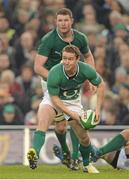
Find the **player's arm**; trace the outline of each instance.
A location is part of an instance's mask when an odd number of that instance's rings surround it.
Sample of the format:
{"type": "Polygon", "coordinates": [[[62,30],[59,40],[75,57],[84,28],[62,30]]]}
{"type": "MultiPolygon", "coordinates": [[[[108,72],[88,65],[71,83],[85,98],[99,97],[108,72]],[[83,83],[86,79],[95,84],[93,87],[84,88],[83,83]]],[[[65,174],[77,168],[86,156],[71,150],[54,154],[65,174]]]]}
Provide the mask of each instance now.
{"type": "Polygon", "coordinates": [[[103,80],[101,78],[101,82],[97,87],[97,97],[96,110],[96,121],[99,121],[100,119],[100,113],[102,105],[104,98],[105,84],[103,80]]]}
{"type": "Polygon", "coordinates": [[[48,75],[48,71],[44,66],[44,65],[46,62],[48,58],[48,57],[38,54],[37,53],[34,63],[34,69],[35,73],[36,73],[42,77],[46,79],[47,79],[48,75]]]}
{"type": "MultiPolygon", "coordinates": [[[[90,65],[95,68],[95,65],[94,58],[89,47],[89,44],[87,36],[83,34],[82,38],[82,42],[83,46],[82,45],[81,51],[83,55],[84,59],[84,62],[90,65]]],[[[87,83],[87,86],[91,93],[94,94],[96,91],[96,87],[91,84],[92,83],[87,83]]]]}
{"type": "Polygon", "coordinates": [[[58,96],[54,96],[50,95],[52,101],[55,106],[63,112],[69,116],[74,120],[80,121],[80,117],[79,117],[78,113],[76,113],[72,111],[71,111],[65,106],[63,102],[58,96]]]}
{"type": "MultiPolygon", "coordinates": [[[[99,121],[100,112],[102,105],[104,97],[105,84],[103,80],[100,76],[95,70],[94,68],[88,65],[84,65],[87,66],[86,74],[88,79],[90,82],[91,83],[95,86],[97,87],[97,96],[96,111],[96,120],[99,121]]],[[[85,74],[85,71],[84,72],[85,74]]]]}
{"type": "MultiPolygon", "coordinates": [[[[98,87],[97,88],[97,93],[96,91],[97,95],[96,110],[95,109],[96,115],[96,121],[98,121],[99,123],[100,119],[100,113],[102,105],[104,98],[105,83],[104,82],[102,78],[101,77],[101,82],[100,80],[99,85],[97,82],[97,86],[95,82],[95,85],[94,83],[92,84],[98,87]]],[[[100,78],[98,74],[97,77],[98,78],[100,78]]]]}
{"type": "MultiPolygon", "coordinates": [[[[95,65],[94,58],[90,50],[89,49],[88,53],[86,53],[82,56],[84,56],[84,62],[90,65],[95,68],[95,65]]],[[[96,87],[91,84],[92,83],[87,83],[87,86],[91,93],[94,94],[96,91],[96,87]]]]}
{"type": "Polygon", "coordinates": [[[86,35],[82,34],[82,38],[81,41],[82,39],[82,44],[81,51],[84,57],[84,62],[91,65],[92,67],[96,67],[95,66],[94,58],[90,50],[89,45],[88,39],[86,35]]]}
{"type": "Polygon", "coordinates": [[[94,57],[93,56],[90,50],[89,49],[88,53],[85,53],[84,55],[85,63],[87,63],[91,65],[93,67],[95,67],[94,57]]]}
{"type": "Polygon", "coordinates": [[[48,59],[49,55],[50,55],[53,44],[53,42],[50,43],[50,41],[49,36],[45,35],[47,36],[44,36],[41,40],[37,50],[37,54],[34,62],[34,71],[39,75],[45,79],[47,79],[48,75],[48,71],[44,66],[48,59]]]}

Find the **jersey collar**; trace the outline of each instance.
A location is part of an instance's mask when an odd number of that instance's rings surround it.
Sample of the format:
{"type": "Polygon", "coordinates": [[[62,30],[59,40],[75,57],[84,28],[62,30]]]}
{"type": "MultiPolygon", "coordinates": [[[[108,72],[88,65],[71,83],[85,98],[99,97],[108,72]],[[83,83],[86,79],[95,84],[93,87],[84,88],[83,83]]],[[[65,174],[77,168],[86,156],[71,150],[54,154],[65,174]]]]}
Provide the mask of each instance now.
{"type": "Polygon", "coordinates": [[[70,77],[66,74],[64,67],[63,65],[63,70],[64,74],[67,79],[72,79],[76,77],[77,77],[77,76],[79,72],[79,64],[77,64],[77,72],[75,73],[76,74],[70,77]]]}
{"type": "MultiPolygon", "coordinates": [[[[65,42],[67,41],[64,41],[64,40],[60,34],[59,33],[58,28],[56,28],[56,31],[59,38],[63,41],[65,42]]],[[[74,32],[72,28],[71,30],[73,38],[74,40],[74,32]]],[[[66,42],[70,44],[68,45],[71,45],[71,42],[70,42],[66,42]]]]}

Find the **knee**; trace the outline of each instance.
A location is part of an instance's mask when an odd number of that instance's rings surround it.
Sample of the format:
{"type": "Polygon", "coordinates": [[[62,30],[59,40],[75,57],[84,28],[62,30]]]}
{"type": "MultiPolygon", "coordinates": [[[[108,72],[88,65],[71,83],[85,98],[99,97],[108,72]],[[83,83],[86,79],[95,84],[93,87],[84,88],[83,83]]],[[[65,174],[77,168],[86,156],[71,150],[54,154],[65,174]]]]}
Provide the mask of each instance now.
{"type": "Polygon", "coordinates": [[[125,139],[127,141],[129,141],[129,129],[126,129],[122,131],[121,134],[125,139]]]}
{"type": "Polygon", "coordinates": [[[62,122],[57,123],[55,129],[56,132],[62,134],[64,134],[66,132],[67,128],[67,126],[66,121],[62,121],[62,122]]]}

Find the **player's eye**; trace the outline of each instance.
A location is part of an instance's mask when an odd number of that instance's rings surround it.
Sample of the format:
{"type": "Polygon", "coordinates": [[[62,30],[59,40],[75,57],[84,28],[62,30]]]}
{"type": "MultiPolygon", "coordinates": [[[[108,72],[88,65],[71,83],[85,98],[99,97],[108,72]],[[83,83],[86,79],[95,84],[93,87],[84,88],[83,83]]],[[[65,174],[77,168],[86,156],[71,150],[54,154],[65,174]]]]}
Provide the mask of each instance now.
{"type": "Polygon", "coordinates": [[[65,57],[62,57],[63,60],[67,60],[69,58],[65,57]]]}

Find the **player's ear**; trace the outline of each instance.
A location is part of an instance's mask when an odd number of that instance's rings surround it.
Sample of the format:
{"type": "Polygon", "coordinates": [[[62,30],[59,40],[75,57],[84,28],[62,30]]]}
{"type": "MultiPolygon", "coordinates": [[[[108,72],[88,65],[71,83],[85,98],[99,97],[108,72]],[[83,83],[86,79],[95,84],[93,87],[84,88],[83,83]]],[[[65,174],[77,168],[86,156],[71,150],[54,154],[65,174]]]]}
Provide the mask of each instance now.
{"type": "Polygon", "coordinates": [[[74,18],[71,18],[72,26],[74,22],[74,18]]]}
{"type": "Polygon", "coordinates": [[[80,61],[80,56],[78,56],[77,59],[77,61],[80,61]]]}
{"type": "Polygon", "coordinates": [[[80,61],[80,55],[76,56],[77,60],[78,61],[80,61]]]}
{"type": "Polygon", "coordinates": [[[54,23],[57,27],[57,19],[55,17],[54,21],[54,23]]]}

